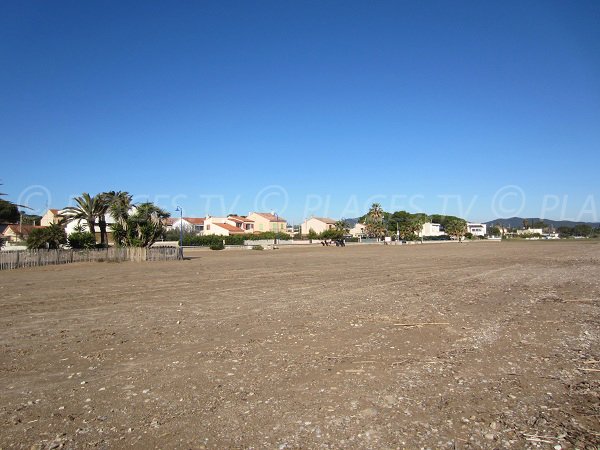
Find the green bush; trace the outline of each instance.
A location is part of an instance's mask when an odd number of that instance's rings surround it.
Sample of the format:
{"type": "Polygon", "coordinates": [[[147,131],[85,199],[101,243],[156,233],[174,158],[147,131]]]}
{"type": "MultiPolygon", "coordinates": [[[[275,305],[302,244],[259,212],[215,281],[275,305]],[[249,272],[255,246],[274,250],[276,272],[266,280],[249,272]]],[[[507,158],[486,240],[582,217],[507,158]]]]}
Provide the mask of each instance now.
{"type": "Polygon", "coordinates": [[[210,245],[210,249],[213,250],[224,250],[225,247],[222,241],[215,243],[210,245]]]}
{"type": "Polygon", "coordinates": [[[52,249],[57,249],[62,245],[67,243],[66,233],[62,227],[56,224],[52,224],[47,227],[41,228],[36,228],[31,231],[27,239],[27,247],[30,249],[41,249],[45,248],[52,249]]]}
{"type": "MultiPolygon", "coordinates": [[[[244,245],[246,240],[252,241],[255,240],[274,240],[276,235],[278,240],[288,240],[292,238],[289,235],[284,233],[264,232],[265,233],[251,234],[243,234],[227,236],[213,235],[205,235],[201,236],[190,233],[184,233],[183,238],[183,246],[196,246],[209,247],[220,242],[225,241],[225,245],[244,245]]],[[[165,238],[167,240],[179,241],[179,233],[172,230],[166,233],[165,238]]]]}
{"type": "Polygon", "coordinates": [[[226,245],[244,245],[244,237],[236,235],[232,236],[226,236],[210,235],[204,236],[188,235],[183,237],[183,246],[198,246],[209,247],[220,243],[222,245],[224,240],[226,245]]]}
{"type": "Polygon", "coordinates": [[[274,240],[275,238],[279,240],[290,240],[291,238],[290,234],[285,233],[277,232],[279,233],[271,232],[263,232],[256,234],[249,234],[241,236],[245,240],[274,240]]]}
{"type": "Polygon", "coordinates": [[[342,230],[330,229],[324,231],[320,234],[320,238],[323,239],[329,239],[336,240],[343,239],[344,237],[344,231],[342,230]]]}
{"type": "Polygon", "coordinates": [[[261,245],[253,245],[252,248],[252,250],[264,250],[264,247],[261,245]]]}
{"type": "Polygon", "coordinates": [[[73,232],[68,238],[68,242],[70,247],[74,249],[90,249],[95,247],[95,237],[92,233],[88,232],[73,232]]]}

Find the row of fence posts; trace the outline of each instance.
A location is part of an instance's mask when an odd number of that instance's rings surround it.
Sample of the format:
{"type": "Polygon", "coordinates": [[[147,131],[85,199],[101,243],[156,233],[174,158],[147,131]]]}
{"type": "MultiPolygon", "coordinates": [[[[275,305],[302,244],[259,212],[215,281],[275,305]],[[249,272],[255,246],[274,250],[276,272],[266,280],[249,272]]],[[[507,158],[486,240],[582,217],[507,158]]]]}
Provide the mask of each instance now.
{"type": "Polygon", "coordinates": [[[56,249],[48,250],[44,249],[36,250],[0,251],[0,270],[7,270],[25,267],[32,267],[80,262],[115,262],[132,261],[136,262],[149,261],[163,261],[180,259],[180,250],[176,247],[157,247],[149,248],[127,247],[110,247],[103,249],[78,250],[56,249]]]}

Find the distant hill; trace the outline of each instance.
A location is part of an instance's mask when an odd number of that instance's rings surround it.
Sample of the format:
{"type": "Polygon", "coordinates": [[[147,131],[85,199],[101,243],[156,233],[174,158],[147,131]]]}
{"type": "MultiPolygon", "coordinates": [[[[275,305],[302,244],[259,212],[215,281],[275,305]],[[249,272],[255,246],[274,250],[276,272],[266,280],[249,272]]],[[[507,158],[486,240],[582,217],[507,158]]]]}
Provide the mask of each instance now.
{"type": "Polygon", "coordinates": [[[573,227],[577,225],[586,224],[596,228],[600,227],[600,223],[589,222],[561,221],[548,219],[532,218],[510,217],[512,218],[505,218],[492,220],[484,223],[489,226],[496,224],[501,224],[506,227],[515,228],[523,228],[523,221],[527,220],[530,225],[539,222],[543,222],[549,226],[556,228],[565,226],[566,227],[573,227]]]}
{"type": "MultiPolygon", "coordinates": [[[[527,220],[530,225],[531,225],[537,222],[543,222],[547,225],[556,228],[565,226],[571,228],[577,225],[586,224],[591,226],[594,228],[600,228],[600,223],[590,222],[562,221],[546,219],[534,218],[510,217],[512,218],[505,218],[497,219],[486,222],[484,222],[488,227],[496,224],[500,224],[510,228],[523,228],[523,220],[527,220]]],[[[357,223],[359,218],[349,218],[345,221],[352,227],[357,223]]]]}

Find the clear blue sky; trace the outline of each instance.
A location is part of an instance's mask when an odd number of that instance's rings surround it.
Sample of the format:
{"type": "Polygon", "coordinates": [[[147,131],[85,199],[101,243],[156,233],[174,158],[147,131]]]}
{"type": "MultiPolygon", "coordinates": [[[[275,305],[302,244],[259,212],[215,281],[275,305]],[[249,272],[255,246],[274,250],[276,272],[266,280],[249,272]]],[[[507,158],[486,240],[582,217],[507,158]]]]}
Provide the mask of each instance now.
{"type": "Polygon", "coordinates": [[[600,2],[529,1],[503,2],[206,1],[156,2],[97,1],[13,1],[0,4],[0,180],[10,199],[26,201],[37,211],[65,206],[73,195],[121,189],[155,201],[171,211],[180,203],[188,215],[243,213],[257,209],[274,210],[296,223],[308,214],[356,217],[374,200],[386,208],[462,215],[474,221],[514,215],[599,221],[600,100],[600,2]]]}

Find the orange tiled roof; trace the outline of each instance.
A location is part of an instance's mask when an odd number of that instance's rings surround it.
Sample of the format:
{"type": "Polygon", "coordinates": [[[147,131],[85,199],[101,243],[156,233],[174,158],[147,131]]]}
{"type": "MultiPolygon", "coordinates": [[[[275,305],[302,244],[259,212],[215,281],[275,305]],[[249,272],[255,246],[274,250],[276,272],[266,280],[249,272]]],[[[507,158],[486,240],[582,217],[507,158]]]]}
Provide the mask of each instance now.
{"type": "Polygon", "coordinates": [[[10,225],[7,225],[3,233],[6,233],[6,230],[10,229],[14,234],[21,235],[26,235],[30,233],[33,229],[41,228],[45,228],[46,227],[30,225],[8,224],[10,225]]]}
{"type": "Polygon", "coordinates": [[[183,219],[188,222],[192,224],[199,225],[204,224],[205,220],[205,218],[198,218],[188,217],[184,217],[183,219]]]}
{"type": "Polygon", "coordinates": [[[225,229],[231,233],[244,233],[244,231],[239,228],[229,224],[223,223],[214,223],[211,225],[218,226],[225,229]]]}
{"type": "Polygon", "coordinates": [[[227,219],[232,220],[237,222],[248,223],[252,223],[255,221],[248,219],[249,218],[238,216],[232,215],[227,217],[229,218],[227,219]]]}

